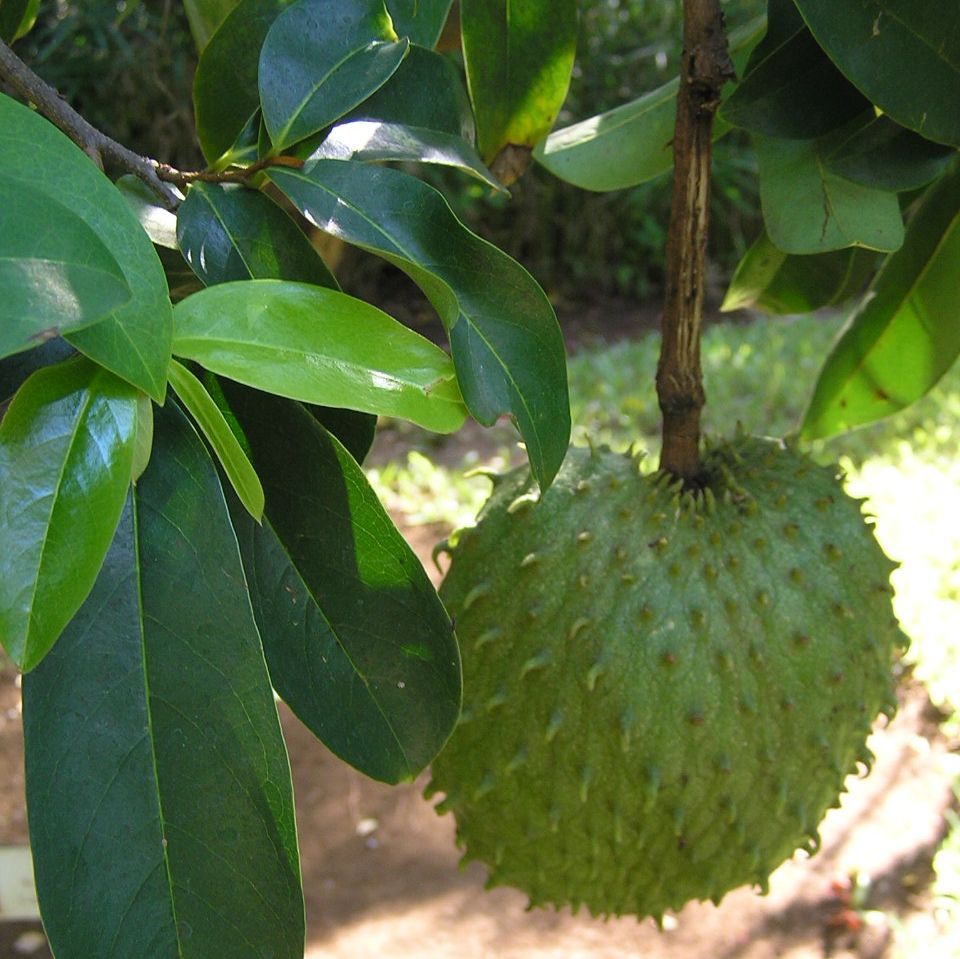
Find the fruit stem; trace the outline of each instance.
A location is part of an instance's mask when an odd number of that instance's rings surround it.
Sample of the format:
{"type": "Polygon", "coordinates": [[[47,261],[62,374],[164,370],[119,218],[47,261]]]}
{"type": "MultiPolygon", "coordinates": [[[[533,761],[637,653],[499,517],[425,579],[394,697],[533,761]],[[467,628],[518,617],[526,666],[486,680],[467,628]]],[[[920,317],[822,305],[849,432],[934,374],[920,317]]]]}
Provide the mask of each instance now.
{"type": "Polygon", "coordinates": [[[683,0],[683,48],[673,144],[674,174],[670,221],[666,253],[666,288],[662,328],[662,344],[656,379],[658,398],[663,420],[660,467],[691,485],[696,483],[699,472],[700,413],[705,401],[700,358],[700,338],[705,281],[705,261],[709,217],[712,128],[722,86],[736,75],[728,51],[720,0],[683,0]]]}

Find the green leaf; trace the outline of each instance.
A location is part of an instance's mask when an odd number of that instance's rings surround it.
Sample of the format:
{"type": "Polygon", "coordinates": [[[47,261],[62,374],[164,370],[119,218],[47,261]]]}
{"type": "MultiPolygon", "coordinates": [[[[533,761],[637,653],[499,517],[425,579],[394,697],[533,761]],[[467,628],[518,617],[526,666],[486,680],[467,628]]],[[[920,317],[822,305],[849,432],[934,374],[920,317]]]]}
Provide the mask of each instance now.
{"type": "Polygon", "coordinates": [[[367,99],[343,117],[342,122],[357,120],[373,120],[424,128],[457,136],[471,144],[476,141],[472,109],[459,73],[448,58],[419,46],[411,45],[408,55],[390,79],[367,99]],[[429,96],[422,95],[425,89],[431,91],[429,96]]]}
{"type": "Polygon", "coordinates": [[[398,41],[383,0],[300,0],[278,17],[268,32],[260,55],[259,74],[260,99],[264,122],[273,144],[273,152],[278,153],[333,123],[383,85],[397,69],[410,46],[407,40],[398,41]]]}
{"type": "Polygon", "coordinates": [[[4,176],[50,196],[87,223],[119,265],[133,297],[100,322],[66,336],[77,349],[162,403],[164,397],[172,331],[171,308],[163,269],[151,242],[115,187],[77,146],[37,113],[0,94],[0,168],[4,176]]]}
{"type": "Polygon", "coordinates": [[[452,0],[387,0],[387,7],[393,23],[397,36],[409,38],[411,42],[432,49],[439,40],[452,5],[452,0]]]}
{"type": "Polygon", "coordinates": [[[803,256],[787,254],[775,247],[766,234],[762,233],[741,260],[731,281],[721,308],[723,312],[754,307],[768,313],[783,315],[805,313],[842,302],[860,292],[875,269],[877,256],[871,251],[853,248],[803,256]]]}
{"type": "Polygon", "coordinates": [[[389,782],[412,779],[438,752],[455,724],[460,706],[460,664],[453,628],[417,558],[396,529],[347,450],[297,404],[225,384],[225,391],[250,443],[267,493],[266,520],[260,528],[235,508],[234,515],[252,599],[274,687],[297,715],[332,751],[374,778],[389,782]]]}
{"type": "Polygon", "coordinates": [[[333,290],[278,280],[250,280],[215,285],[182,301],[176,306],[174,352],[230,379],[293,399],[404,418],[437,432],[454,432],[466,418],[450,358],[439,348],[369,304],[333,290]]]}
{"type": "Polygon", "coordinates": [[[957,269],[960,258],[960,169],[956,169],[929,190],[910,222],[903,247],[887,259],[856,312],[851,317],[822,370],[801,428],[801,435],[808,438],[824,437],[879,419],[908,406],[932,388],[960,354],[960,286],[957,269]]]}
{"type": "Polygon", "coordinates": [[[852,246],[885,251],[896,250],[903,241],[903,224],[896,193],[870,188],[838,176],[826,167],[824,157],[832,148],[831,138],[807,141],[775,139],[759,136],[754,137],[759,168],[761,203],[765,226],[772,242],[784,252],[799,254],[820,253],[852,246]]]}
{"type": "Polygon", "coordinates": [[[833,0],[796,0],[796,4],[814,36],[843,73],[877,106],[899,124],[939,143],[960,147],[960,38],[953,11],[940,0],[859,0],[855,3],[838,4],[833,0]]]}
{"type": "Polygon", "coordinates": [[[460,389],[472,415],[487,426],[507,412],[515,418],[524,439],[534,474],[543,488],[549,486],[566,453],[570,426],[563,341],[552,307],[540,287],[520,265],[461,225],[439,192],[400,171],[345,161],[319,161],[300,171],[273,169],[268,175],[310,221],[350,243],[377,254],[405,271],[425,291],[442,319],[450,339],[460,389]]]}
{"type": "Polygon", "coordinates": [[[467,80],[476,119],[479,153],[489,165],[509,145],[532,148],[549,131],[566,96],[575,54],[577,31],[577,6],[575,0],[527,0],[523,3],[512,3],[507,0],[461,0],[461,33],[467,80]]]}
{"type": "Polygon", "coordinates": [[[258,67],[261,48],[272,23],[296,0],[241,0],[221,24],[202,51],[194,77],[193,98],[198,136],[201,148],[207,160],[221,167],[234,159],[225,155],[247,126],[253,113],[259,109],[258,67]]]}
{"type": "Polygon", "coordinates": [[[863,125],[855,129],[826,156],[825,163],[831,172],[869,187],[897,192],[914,190],[925,186],[943,174],[956,152],[951,148],[934,143],[906,129],[885,116],[871,115],[863,125]]]}
{"type": "Polygon", "coordinates": [[[155,454],[129,502],[95,589],[49,658],[23,681],[27,805],[37,887],[46,933],[57,956],[175,957],[256,956],[302,959],[304,918],[289,766],[233,532],[215,471],[195,432],[172,402],[157,414],[155,454]]]}
{"type": "Polygon", "coordinates": [[[152,242],[167,249],[177,249],[176,227],[177,223],[177,215],[160,205],[156,194],[139,178],[129,174],[121,177],[116,181],[116,186],[152,242]]]}
{"type": "Polygon", "coordinates": [[[212,36],[237,4],[238,0],[183,0],[183,5],[198,53],[202,52],[212,36]]]}
{"type": "Polygon", "coordinates": [[[30,349],[45,340],[95,323],[131,299],[132,294],[120,265],[86,222],[50,196],[0,172],[0,356],[30,349]]]}
{"type": "Polygon", "coordinates": [[[752,54],[744,78],[720,109],[725,122],[765,135],[790,139],[815,139],[842,125],[870,108],[870,104],[834,65],[807,29],[792,0],[768,0],[768,32],[752,54]]]}
{"type": "Polygon", "coordinates": [[[134,449],[131,470],[131,480],[135,483],[146,470],[152,453],[154,427],[153,418],[153,405],[149,397],[142,393],[137,394],[137,412],[134,449]]]}
{"type": "Polygon", "coordinates": [[[78,355],[71,345],[61,338],[56,338],[43,343],[31,350],[19,353],[0,359],[0,402],[10,399],[31,374],[38,370],[78,355]]]}
{"type": "Polygon", "coordinates": [[[26,34],[33,26],[39,7],[39,0],[0,0],[0,41],[10,44],[26,34]]]}
{"type": "Polygon", "coordinates": [[[310,159],[329,159],[367,161],[400,161],[417,162],[454,167],[478,179],[494,190],[507,192],[487,169],[473,148],[458,136],[427,129],[377,121],[358,120],[336,125],[320,145],[311,155],[310,159]]]}
{"type": "Polygon", "coordinates": [[[37,370],[18,391],[0,425],[0,613],[0,637],[9,655],[23,671],[31,670],[45,656],[91,590],[115,530],[130,481],[137,416],[137,393],[129,385],[83,358],[37,370]]]}
{"type": "Polygon", "coordinates": [[[262,518],[264,506],[264,493],[257,474],[222,413],[201,382],[185,366],[172,359],[168,376],[171,386],[210,444],[235,492],[244,507],[258,523],[262,518]]]}
{"type": "Polygon", "coordinates": [[[356,462],[362,464],[375,439],[377,420],[376,416],[361,413],[351,410],[305,404],[305,408],[314,416],[325,429],[340,441],[356,462]]]}
{"type": "MultiPolygon", "coordinates": [[[[554,175],[581,188],[596,191],[610,191],[627,188],[654,179],[673,168],[672,146],[679,80],[675,78],[662,86],[632,101],[554,132],[538,143],[533,152],[534,158],[554,175]]],[[[730,53],[737,71],[741,73],[751,52],[762,36],[765,21],[759,20],[730,35],[730,53]]],[[[713,136],[718,139],[731,128],[719,118],[714,123],[713,136]]]]}
{"type": "Polygon", "coordinates": [[[337,282],[307,238],[290,217],[264,194],[247,188],[198,183],[191,187],[178,215],[177,236],[182,253],[199,278],[208,286],[234,280],[254,278],[281,278],[339,289],[337,282]]]}

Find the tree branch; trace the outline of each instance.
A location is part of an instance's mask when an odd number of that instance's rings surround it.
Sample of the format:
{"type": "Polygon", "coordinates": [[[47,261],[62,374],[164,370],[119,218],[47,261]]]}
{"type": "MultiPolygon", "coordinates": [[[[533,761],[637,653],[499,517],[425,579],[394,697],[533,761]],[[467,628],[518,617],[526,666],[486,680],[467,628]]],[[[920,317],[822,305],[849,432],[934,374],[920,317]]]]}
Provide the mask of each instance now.
{"type": "Polygon", "coordinates": [[[673,146],[674,174],[670,224],[666,255],[666,288],[662,331],[663,337],[657,373],[657,393],[663,417],[663,437],[660,466],[692,485],[699,474],[700,413],[705,401],[700,360],[700,337],[705,281],[705,261],[709,216],[712,127],[723,84],[736,75],[728,52],[719,0],[684,0],[683,50],[673,146]]]}
{"type": "Polygon", "coordinates": [[[38,76],[16,56],[6,44],[0,41],[0,79],[4,80],[21,96],[36,105],[37,109],[89,155],[99,168],[103,169],[105,159],[136,175],[151,187],[167,209],[175,210],[180,201],[174,192],[159,176],[156,161],[140,156],[112,139],[93,126],[81,116],[59,95],[57,91],[38,76]]]}
{"type": "Polygon", "coordinates": [[[221,171],[181,171],[169,165],[134,153],[93,126],[72,108],[57,91],[38,76],[0,40],[0,79],[19,95],[36,105],[37,109],[90,156],[100,169],[104,168],[105,161],[140,178],[156,193],[165,208],[175,211],[181,200],[168,184],[184,188],[195,182],[244,183],[267,167],[275,165],[301,167],[304,161],[291,157],[271,157],[244,168],[232,168],[221,171]]]}

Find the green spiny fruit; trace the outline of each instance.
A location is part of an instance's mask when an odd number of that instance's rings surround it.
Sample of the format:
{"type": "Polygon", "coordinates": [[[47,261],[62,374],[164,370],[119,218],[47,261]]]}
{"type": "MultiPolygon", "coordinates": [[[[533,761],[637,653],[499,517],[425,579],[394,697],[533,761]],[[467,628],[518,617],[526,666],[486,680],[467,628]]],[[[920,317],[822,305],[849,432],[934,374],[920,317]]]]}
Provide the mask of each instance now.
{"type": "Polygon", "coordinates": [[[819,820],[838,800],[846,776],[872,760],[864,742],[879,711],[893,715],[892,659],[905,640],[892,613],[889,577],[893,565],[880,550],[856,502],[845,494],[834,472],[775,442],[743,437],[713,446],[704,456],[705,488],[686,492],[666,474],[641,475],[634,458],[605,451],[571,449],[558,478],[541,498],[524,469],[499,478],[475,528],[460,533],[441,595],[455,619],[464,669],[464,709],[459,725],[434,766],[428,794],[446,793],[438,811],[453,810],[466,859],[480,859],[490,869],[490,885],[514,885],[528,892],[532,905],[586,905],[593,914],[656,916],[696,898],[718,900],[730,889],[750,882],[765,889],[769,873],[798,848],[817,849],[819,820]]]}

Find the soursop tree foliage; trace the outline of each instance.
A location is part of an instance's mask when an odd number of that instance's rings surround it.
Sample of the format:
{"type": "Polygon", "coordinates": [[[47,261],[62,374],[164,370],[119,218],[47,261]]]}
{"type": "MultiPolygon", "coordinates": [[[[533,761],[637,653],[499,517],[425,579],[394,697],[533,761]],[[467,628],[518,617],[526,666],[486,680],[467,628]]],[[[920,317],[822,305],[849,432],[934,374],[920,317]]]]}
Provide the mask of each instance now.
{"type": "Polygon", "coordinates": [[[887,561],[834,475],[808,463],[802,444],[889,414],[923,395],[960,353],[959,24],[938,0],[769,0],[766,19],[725,40],[713,1],[687,0],[684,21],[710,28],[697,43],[685,32],[684,78],[572,127],[550,131],[568,88],[577,28],[576,1],[460,2],[461,59],[437,52],[451,0],[183,0],[199,53],[192,103],[205,169],[185,171],[133,154],[89,125],[16,56],[37,14],[36,0],[0,0],[0,641],[22,673],[28,810],[39,902],[56,956],[302,956],[304,921],[292,789],[275,694],[339,757],[383,782],[410,780],[430,763],[467,851],[538,904],[586,904],[593,912],[649,914],[755,882],[799,846],[815,847],[817,822],[857,763],[873,716],[892,707],[890,664],[902,640],[890,610],[887,561]],[[570,425],[562,338],[549,300],[522,266],[464,227],[417,169],[439,163],[502,192],[533,162],[588,190],[619,190],[667,172],[675,161],[674,191],[660,388],[665,424],[661,470],[644,478],[631,457],[567,450],[570,425]],[[786,314],[861,297],[825,361],[805,418],[787,444],[740,437],[701,445],[698,429],[677,430],[703,402],[697,347],[710,141],[733,126],[749,131],[757,149],[765,230],[738,267],[726,303],[786,314]],[[499,482],[476,530],[460,536],[442,602],[361,471],[378,416],[401,418],[442,434],[509,416],[528,452],[529,468],[499,482]],[[448,333],[445,350],[343,290],[317,250],[325,233],[400,267],[427,295],[448,333]]]}

